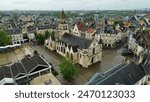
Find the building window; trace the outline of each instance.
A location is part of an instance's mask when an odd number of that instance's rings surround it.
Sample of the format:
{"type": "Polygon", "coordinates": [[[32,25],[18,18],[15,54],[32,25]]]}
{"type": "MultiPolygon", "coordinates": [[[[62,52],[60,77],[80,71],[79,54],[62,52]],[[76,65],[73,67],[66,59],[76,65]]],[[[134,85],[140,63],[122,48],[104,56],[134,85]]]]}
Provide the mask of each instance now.
{"type": "Polygon", "coordinates": [[[150,81],[150,77],[148,77],[148,81],[150,81]]]}
{"type": "Polygon", "coordinates": [[[80,58],[82,58],[82,55],[80,53],[80,58]]]}
{"type": "Polygon", "coordinates": [[[95,48],[93,48],[93,54],[95,54],[95,48]]]}
{"type": "Polygon", "coordinates": [[[94,56],[91,61],[92,64],[94,61],[94,56]]]}
{"type": "Polygon", "coordinates": [[[63,50],[64,54],[65,52],[65,47],[63,50]]]}
{"type": "Polygon", "coordinates": [[[69,59],[69,53],[67,51],[67,56],[69,59]]]}
{"type": "Polygon", "coordinates": [[[61,45],[59,48],[59,51],[61,51],[61,45]]]}
{"type": "Polygon", "coordinates": [[[57,45],[57,50],[59,50],[58,47],[57,45]]]}
{"type": "Polygon", "coordinates": [[[63,52],[63,47],[61,47],[61,52],[63,52]]]}
{"type": "Polygon", "coordinates": [[[73,54],[71,54],[71,60],[73,60],[73,54]]]}

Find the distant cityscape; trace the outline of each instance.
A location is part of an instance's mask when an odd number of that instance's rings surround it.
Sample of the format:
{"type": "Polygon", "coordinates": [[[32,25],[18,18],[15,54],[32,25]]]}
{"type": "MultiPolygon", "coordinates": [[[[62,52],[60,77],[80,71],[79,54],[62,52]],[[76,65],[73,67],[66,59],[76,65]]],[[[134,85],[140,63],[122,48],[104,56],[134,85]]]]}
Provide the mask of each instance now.
{"type": "Polygon", "coordinates": [[[26,11],[20,10],[0,11],[0,85],[149,85],[150,83],[150,8],[146,8],[141,10],[64,10],[66,9],[58,10],[52,10],[26,11]]]}

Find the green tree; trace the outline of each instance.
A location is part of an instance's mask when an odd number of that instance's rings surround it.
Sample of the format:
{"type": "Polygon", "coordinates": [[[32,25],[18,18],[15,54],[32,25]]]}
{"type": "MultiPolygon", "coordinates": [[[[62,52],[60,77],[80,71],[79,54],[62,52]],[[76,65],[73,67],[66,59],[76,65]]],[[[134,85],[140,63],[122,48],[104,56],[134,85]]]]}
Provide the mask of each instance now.
{"type": "Polygon", "coordinates": [[[48,31],[45,31],[45,39],[48,39],[51,35],[52,33],[48,31]]]}
{"type": "Polygon", "coordinates": [[[35,36],[37,42],[40,44],[43,44],[44,42],[45,36],[42,34],[36,34],[36,38],[35,36]]]}
{"type": "Polygon", "coordinates": [[[69,82],[76,78],[77,76],[78,78],[78,71],[76,67],[71,61],[66,59],[67,58],[63,58],[61,62],[60,67],[61,73],[64,79],[69,82]]]}
{"type": "Polygon", "coordinates": [[[10,35],[2,30],[0,30],[0,46],[4,46],[9,44],[13,41],[12,40],[11,36],[8,36],[10,35]]]}

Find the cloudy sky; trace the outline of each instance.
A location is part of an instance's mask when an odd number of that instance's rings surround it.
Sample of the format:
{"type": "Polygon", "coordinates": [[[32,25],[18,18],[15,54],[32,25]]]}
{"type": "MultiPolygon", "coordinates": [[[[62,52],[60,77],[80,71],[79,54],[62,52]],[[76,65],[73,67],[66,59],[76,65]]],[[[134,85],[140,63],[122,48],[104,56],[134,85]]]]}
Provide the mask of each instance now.
{"type": "Polygon", "coordinates": [[[107,10],[114,9],[112,10],[119,9],[139,9],[150,8],[150,0],[0,0],[0,10],[12,10],[16,9],[23,10],[61,10],[62,8],[66,10],[107,10]]]}

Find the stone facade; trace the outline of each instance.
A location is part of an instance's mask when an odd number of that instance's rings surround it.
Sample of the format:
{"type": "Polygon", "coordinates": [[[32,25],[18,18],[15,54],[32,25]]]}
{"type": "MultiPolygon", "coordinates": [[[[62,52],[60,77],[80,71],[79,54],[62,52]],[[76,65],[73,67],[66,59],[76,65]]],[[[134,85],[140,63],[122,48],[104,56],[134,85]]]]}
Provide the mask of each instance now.
{"type": "Polygon", "coordinates": [[[59,34],[61,36],[65,33],[69,33],[69,27],[68,23],[67,18],[63,10],[62,11],[60,17],[58,28],[59,34]]]}
{"type": "Polygon", "coordinates": [[[79,62],[78,63],[84,67],[88,67],[88,66],[98,62],[101,61],[102,61],[102,45],[98,44],[94,45],[92,42],[91,47],[87,48],[89,49],[80,50],[79,53],[79,61],[78,59],[79,62]]]}
{"type": "Polygon", "coordinates": [[[73,29],[72,34],[73,34],[80,37],[81,35],[81,33],[78,28],[77,24],[76,23],[73,29]]]}
{"type": "Polygon", "coordinates": [[[150,85],[150,75],[147,75],[145,76],[134,85],[150,85]]]}
{"type": "Polygon", "coordinates": [[[121,40],[123,40],[126,36],[124,36],[125,34],[122,33],[111,34],[111,33],[101,33],[101,34],[97,34],[95,36],[96,39],[98,39],[100,41],[101,39],[102,42],[104,47],[111,47],[111,48],[115,48],[117,46],[117,43],[119,43],[121,40]],[[123,36],[124,36],[124,37],[123,36]]]}
{"type": "Polygon", "coordinates": [[[80,32],[76,24],[72,32],[73,33],[69,33],[69,27],[67,21],[66,14],[65,16],[64,11],[62,11],[61,16],[61,18],[59,22],[60,24],[58,26],[58,35],[60,36],[57,36],[57,34],[52,35],[49,39],[45,40],[45,47],[53,51],[55,51],[59,54],[66,58],[71,59],[74,64],[79,64],[83,67],[85,67],[87,68],[88,66],[98,62],[102,60],[102,45],[96,40],[91,40],[83,38],[80,36],[80,32]]]}
{"type": "Polygon", "coordinates": [[[51,35],[50,38],[46,40],[45,41],[45,45],[44,46],[53,51],[57,50],[56,49],[56,42],[54,38],[53,40],[51,35]]]}
{"type": "Polygon", "coordinates": [[[28,33],[27,35],[29,40],[31,41],[35,39],[35,34],[33,33],[28,33]]]}
{"type": "Polygon", "coordinates": [[[23,35],[21,34],[13,34],[11,35],[12,39],[12,43],[15,44],[19,44],[24,43],[23,35]]]}
{"type": "Polygon", "coordinates": [[[131,33],[129,36],[128,45],[128,49],[132,50],[133,51],[135,55],[139,56],[141,52],[144,53],[150,53],[150,31],[138,31],[134,34],[135,33],[131,33]]]}

